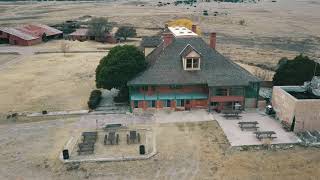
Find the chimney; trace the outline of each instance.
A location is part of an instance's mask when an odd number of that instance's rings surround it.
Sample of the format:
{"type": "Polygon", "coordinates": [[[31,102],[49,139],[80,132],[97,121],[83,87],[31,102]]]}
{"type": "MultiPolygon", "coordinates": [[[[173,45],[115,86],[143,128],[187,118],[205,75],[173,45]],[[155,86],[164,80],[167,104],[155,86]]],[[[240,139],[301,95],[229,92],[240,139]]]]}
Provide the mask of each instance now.
{"type": "Polygon", "coordinates": [[[163,41],[164,45],[164,47],[166,47],[172,43],[173,39],[174,38],[172,33],[163,33],[162,35],[164,43],[163,41]]]}
{"type": "Polygon", "coordinates": [[[210,47],[214,49],[216,48],[216,34],[217,33],[213,32],[211,33],[210,34],[210,47]]]}
{"type": "Polygon", "coordinates": [[[197,29],[196,31],[197,28],[197,25],[194,25],[193,23],[192,28],[192,32],[197,33],[197,29]]]}

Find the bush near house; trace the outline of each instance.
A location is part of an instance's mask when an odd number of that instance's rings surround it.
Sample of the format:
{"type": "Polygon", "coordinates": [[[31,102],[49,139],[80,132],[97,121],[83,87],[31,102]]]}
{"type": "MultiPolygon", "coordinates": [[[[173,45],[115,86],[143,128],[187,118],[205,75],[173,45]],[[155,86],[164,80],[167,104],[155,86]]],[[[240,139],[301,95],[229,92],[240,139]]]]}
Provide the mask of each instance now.
{"type": "Polygon", "coordinates": [[[100,90],[93,90],[90,95],[89,102],[88,100],[88,105],[89,109],[95,109],[99,104],[101,100],[101,96],[102,94],[100,90]]]}
{"type": "Polygon", "coordinates": [[[279,61],[277,70],[273,78],[273,85],[281,86],[288,85],[303,85],[305,81],[310,81],[314,75],[319,76],[320,74],[320,65],[314,61],[310,60],[308,56],[299,55],[292,60],[289,60],[285,58],[283,58],[279,61]],[[316,67],[317,64],[317,69],[316,67]]]}
{"type": "Polygon", "coordinates": [[[137,36],[136,29],[133,27],[126,26],[122,26],[121,28],[120,26],[115,35],[115,36],[119,38],[124,38],[122,39],[127,40],[128,37],[133,37],[137,36]]]}
{"type": "Polygon", "coordinates": [[[123,102],[128,101],[128,96],[129,98],[128,91],[127,82],[145,69],[147,64],[145,60],[145,56],[137,47],[130,45],[126,45],[122,46],[117,46],[113,48],[109,51],[108,55],[102,58],[96,70],[96,84],[97,88],[103,88],[111,90],[113,88],[119,89],[120,91],[117,97],[114,98],[115,101],[121,101],[123,102]]]}
{"type": "Polygon", "coordinates": [[[88,29],[88,36],[93,36],[97,38],[99,40],[103,40],[106,36],[112,29],[112,23],[109,22],[107,18],[101,17],[95,17],[90,20],[88,24],[89,28],[88,29]]]}

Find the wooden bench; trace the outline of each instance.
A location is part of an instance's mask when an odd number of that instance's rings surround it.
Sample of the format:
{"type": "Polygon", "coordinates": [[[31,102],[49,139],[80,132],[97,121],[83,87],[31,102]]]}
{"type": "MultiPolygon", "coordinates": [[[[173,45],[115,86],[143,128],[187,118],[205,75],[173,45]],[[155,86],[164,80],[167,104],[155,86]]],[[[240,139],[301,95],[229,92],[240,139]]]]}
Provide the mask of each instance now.
{"type": "Polygon", "coordinates": [[[244,129],[252,129],[256,131],[258,131],[256,130],[260,127],[257,127],[257,124],[260,124],[256,121],[248,121],[244,122],[238,122],[239,126],[243,132],[244,129]]]}

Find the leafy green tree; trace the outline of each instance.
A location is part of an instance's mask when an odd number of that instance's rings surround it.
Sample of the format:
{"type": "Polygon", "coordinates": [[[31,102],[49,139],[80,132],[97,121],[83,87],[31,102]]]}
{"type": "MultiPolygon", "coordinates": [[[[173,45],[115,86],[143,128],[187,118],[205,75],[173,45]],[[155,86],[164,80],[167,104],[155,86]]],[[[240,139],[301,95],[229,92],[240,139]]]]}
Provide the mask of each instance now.
{"type": "Polygon", "coordinates": [[[125,41],[128,37],[133,37],[137,36],[136,29],[133,27],[123,26],[121,27],[117,30],[117,31],[115,35],[117,37],[124,38],[125,41]]]}
{"type": "Polygon", "coordinates": [[[316,69],[316,62],[312,60],[310,60],[308,56],[299,55],[292,60],[284,59],[283,57],[281,61],[279,61],[278,67],[275,74],[273,78],[273,85],[302,85],[306,81],[310,81],[314,75],[320,75],[320,66],[318,63],[316,69]]]}
{"type": "Polygon", "coordinates": [[[99,17],[94,17],[96,18],[92,18],[88,24],[89,25],[88,30],[88,35],[91,36],[97,37],[99,39],[103,39],[105,38],[107,33],[109,33],[112,29],[112,24],[108,22],[108,20],[107,18],[99,17]]]}
{"type": "Polygon", "coordinates": [[[121,90],[119,94],[122,98],[120,99],[124,100],[128,98],[128,94],[127,83],[130,80],[139,73],[145,69],[147,64],[145,60],[144,54],[136,47],[131,45],[125,45],[123,46],[117,46],[111,49],[107,56],[103,57],[100,61],[99,65],[97,66],[96,73],[96,84],[97,88],[102,88],[109,89],[116,88],[121,90]]]}

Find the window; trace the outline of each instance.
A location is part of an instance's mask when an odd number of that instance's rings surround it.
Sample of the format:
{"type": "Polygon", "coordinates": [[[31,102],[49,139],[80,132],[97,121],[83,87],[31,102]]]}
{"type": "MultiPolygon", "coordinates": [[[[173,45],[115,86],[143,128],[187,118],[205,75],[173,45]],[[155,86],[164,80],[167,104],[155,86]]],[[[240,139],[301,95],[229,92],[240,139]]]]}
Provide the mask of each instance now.
{"type": "Polygon", "coordinates": [[[167,100],[167,106],[165,107],[171,107],[171,100],[167,100]]]}
{"type": "Polygon", "coordinates": [[[134,108],[138,108],[138,101],[134,101],[134,108]]]}
{"type": "Polygon", "coordinates": [[[184,100],[182,98],[181,100],[177,100],[177,107],[184,107],[184,100]]]}
{"type": "Polygon", "coordinates": [[[171,107],[171,100],[164,100],[163,103],[163,107],[171,107]]]}
{"type": "Polygon", "coordinates": [[[192,67],[192,59],[187,59],[186,63],[186,67],[187,69],[191,69],[192,67]]]}
{"type": "Polygon", "coordinates": [[[148,86],[143,86],[142,89],[144,91],[148,91],[148,86]]]}
{"type": "Polygon", "coordinates": [[[200,69],[200,58],[187,58],[186,60],[186,64],[185,69],[188,70],[193,70],[193,69],[195,70],[200,69]]]}
{"type": "Polygon", "coordinates": [[[199,59],[193,59],[193,68],[195,69],[199,68],[199,59]]]}
{"type": "Polygon", "coordinates": [[[148,101],[148,107],[150,107],[155,108],[156,106],[156,101],[154,100],[150,100],[152,101],[148,101]]]}
{"type": "Polygon", "coordinates": [[[219,96],[227,96],[227,94],[228,90],[225,88],[218,88],[220,89],[216,89],[216,95],[219,96]]]}

